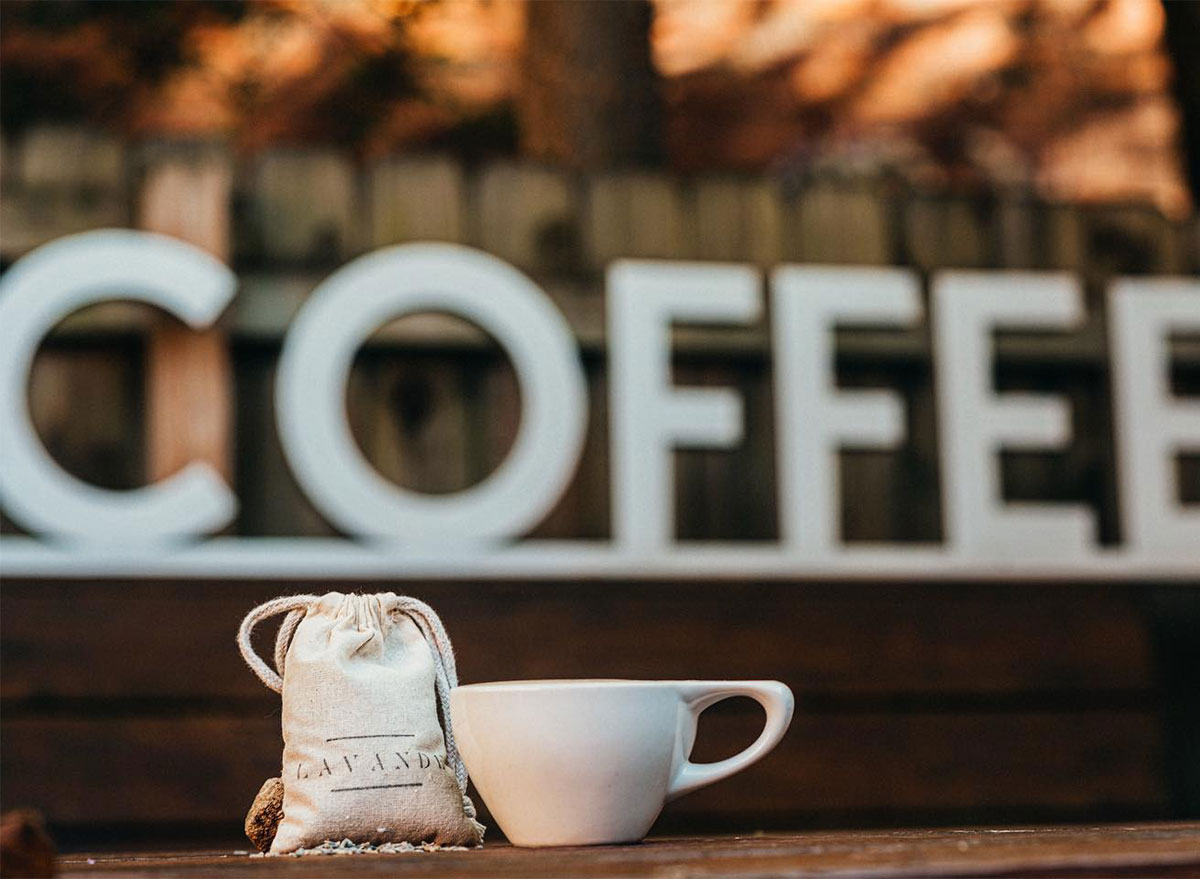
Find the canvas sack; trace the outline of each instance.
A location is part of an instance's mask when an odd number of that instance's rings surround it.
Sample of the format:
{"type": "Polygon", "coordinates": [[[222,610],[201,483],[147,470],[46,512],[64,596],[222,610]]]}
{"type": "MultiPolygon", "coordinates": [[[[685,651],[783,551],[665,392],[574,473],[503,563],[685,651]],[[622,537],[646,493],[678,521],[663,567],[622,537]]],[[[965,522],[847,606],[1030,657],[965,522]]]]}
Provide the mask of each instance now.
{"type": "Polygon", "coordinates": [[[238,645],[247,664],[269,688],[282,694],[282,754],[283,816],[269,851],[285,853],[347,838],[357,843],[428,842],[445,845],[479,845],[484,832],[466,792],[467,776],[450,728],[449,690],[458,684],[451,644],[436,613],[421,601],[392,593],[362,595],[331,592],[323,596],[302,595],[276,599],[251,610],[239,628],[238,645]],[[276,639],[274,670],[255,653],[249,640],[254,626],[263,619],[287,612],[276,639]]]}

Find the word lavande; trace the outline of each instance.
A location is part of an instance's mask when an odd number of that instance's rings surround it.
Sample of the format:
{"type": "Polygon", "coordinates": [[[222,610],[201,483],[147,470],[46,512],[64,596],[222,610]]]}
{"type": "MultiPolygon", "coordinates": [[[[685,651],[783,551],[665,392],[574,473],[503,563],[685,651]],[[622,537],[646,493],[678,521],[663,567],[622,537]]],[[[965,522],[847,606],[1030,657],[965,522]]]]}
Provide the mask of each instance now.
{"type": "Polygon", "coordinates": [[[339,756],[324,756],[317,760],[307,763],[298,761],[295,771],[295,778],[300,779],[354,775],[356,772],[360,775],[433,768],[446,771],[446,760],[441,755],[411,750],[407,751],[377,751],[367,754],[343,754],[339,756]]]}
{"type": "Polygon", "coordinates": [[[555,505],[576,471],[588,417],[587,386],[576,339],[562,314],[536,282],[492,255],[454,244],[418,243],[380,249],[343,266],[316,288],[290,324],[278,366],[274,404],[280,442],[296,481],[333,528],[355,539],[203,537],[232,523],[239,503],[215,468],[196,461],[169,478],[129,491],[105,491],[66,473],[46,452],[31,421],[26,394],[36,348],[53,326],[72,311],[115,297],[149,302],[199,329],[212,325],[233,298],[238,281],[227,267],[185,242],[134,231],[106,230],[59,239],[21,258],[0,280],[0,504],[33,537],[3,536],[0,543],[8,576],[387,577],[785,577],[884,579],[1197,579],[1200,575],[1200,507],[1181,503],[1178,457],[1200,453],[1200,401],[1172,394],[1169,338],[1200,333],[1200,278],[1116,278],[1107,289],[1106,320],[1121,545],[1099,547],[1095,512],[1081,502],[1008,502],[1003,493],[1000,458],[1005,451],[1060,450],[1072,442],[1071,406],[1060,394],[999,393],[993,384],[995,332],[1071,331],[1086,319],[1080,278],[1062,273],[944,271],[928,279],[944,543],[888,545],[843,541],[839,453],[844,449],[893,450],[906,439],[905,399],[893,391],[839,388],[836,375],[836,326],[909,327],[925,320],[921,278],[908,268],[782,265],[764,276],[748,264],[621,260],[611,265],[606,278],[612,541],[520,541],[555,505]],[[508,352],[520,383],[520,428],[509,455],[485,481],[454,494],[429,496],[393,484],[374,469],[351,438],[344,398],[353,355],[372,332],[394,318],[422,310],[451,313],[482,327],[508,352]],[[671,379],[671,327],[688,323],[748,325],[760,320],[770,304],[779,541],[681,545],[675,538],[675,450],[735,447],[744,435],[743,401],[732,388],[675,387],[671,379]]]}

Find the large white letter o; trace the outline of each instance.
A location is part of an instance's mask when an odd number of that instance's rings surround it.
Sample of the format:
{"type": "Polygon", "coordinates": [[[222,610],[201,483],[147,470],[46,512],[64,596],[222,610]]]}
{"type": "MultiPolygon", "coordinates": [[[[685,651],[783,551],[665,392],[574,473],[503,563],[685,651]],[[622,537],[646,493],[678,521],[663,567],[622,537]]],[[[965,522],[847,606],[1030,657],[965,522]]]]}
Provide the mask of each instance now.
{"type": "Polygon", "coordinates": [[[209,325],[223,310],[236,290],[236,278],[225,265],[195,247],[167,237],[131,230],[102,230],[63,238],[40,248],[21,259],[0,280],[0,498],[11,517],[29,530],[70,540],[105,545],[161,543],[214,530],[230,522],[237,509],[236,498],[219,474],[206,463],[194,462],[170,478],[130,491],[104,490],[76,479],[57,465],[40,442],[26,406],[26,390],[30,369],[40,341],[59,320],[82,307],[110,299],[131,299],[159,306],[197,329],[209,325]]]}
{"type": "Polygon", "coordinates": [[[351,534],[417,544],[469,544],[518,536],[538,522],[567,486],[580,455],[587,417],[585,380],[570,327],[536,284],[509,264],[471,248],[449,244],[421,243],[390,247],[357,259],[328,278],[314,292],[292,324],[284,344],[276,385],[277,420],[284,452],[305,493],[332,524],[351,534]],[[521,385],[521,424],[513,449],[499,468],[480,484],[452,495],[432,496],[408,491],[381,477],[360,452],[352,437],[345,410],[345,391],[354,353],[372,332],[400,315],[420,311],[452,312],[492,333],[511,358],[521,385]]]}

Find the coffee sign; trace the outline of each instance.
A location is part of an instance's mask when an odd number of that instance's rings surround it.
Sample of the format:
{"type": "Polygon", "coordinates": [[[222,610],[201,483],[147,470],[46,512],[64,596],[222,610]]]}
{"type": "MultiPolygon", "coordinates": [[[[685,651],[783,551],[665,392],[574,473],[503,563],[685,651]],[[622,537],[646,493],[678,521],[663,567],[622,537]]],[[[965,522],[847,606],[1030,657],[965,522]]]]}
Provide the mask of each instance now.
{"type": "Polygon", "coordinates": [[[1168,337],[1200,333],[1200,282],[1193,278],[1122,278],[1106,292],[1123,545],[1100,548],[1093,512],[1081,504],[1005,502],[1000,487],[999,453],[1006,449],[1058,450],[1071,440],[1070,409],[1055,396],[995,392],[992,336],[996,330],[1071,330],[1085,317],[1080,281],[1068,274],[946,271],[930,280],[945,544],[848,544],[840,539],[839,449],[891,449],[904,441],[903,400],[888,390],[841,390],[834,375],[834,326],[908,326],[923,318],[918,276],[910,269],[789,265],[774,268],[766,282],[750,265],[619,260],[607,276],[613,518],[611,543],[519,540],[555,504],[576,470],[588,417],[586,387],[575,338],[565,320],[535,281],[493,256],[458,245],[428,243],[394,246],[363,256],[335,272],[315,290],[286,333],[275,391],[277,426],[287,459],[301,488],[331,524],[356,539],[204,537],[231,522],[238,505],[232,489],[210,466],[196,462],[168,479],[131,491],[106,491],[69,476],[45,451],[31,422],[25,393],[36,348],[55,323],[79,308],[113,298],[140,300],[164,309],[197,329],[213,323],[234,296],[237,280],[226,266],[183,242],[141,232],[109,230],[62,238],[19,260],[0,281],[0,500],[9,516],[37,537],[0,537],[0,565],[8,576],[451,577],[566,577],[575,576],[857,578],[1200,579],[1200,509],[1180,503],[1176,458],[1200,452],[1200,402],[1171,395],[1168,337]],[[393,484],[372,468],[352,439],[343,398],[353,355],[372,331],[400,315],[422,311],[451,312],[486,329],[508,352],[521,385],[521,427],[507,460],[481,484],[445,497],[419,494],[393,484]],[[679,543],[673,525],[674,449],[736,447],[743,435],[742,401],[732,389],[674,387],[670,379],[670,327],[675,324],[749,324],[761,318],[770,299],[781,539],[773,543],[679,543]]]}

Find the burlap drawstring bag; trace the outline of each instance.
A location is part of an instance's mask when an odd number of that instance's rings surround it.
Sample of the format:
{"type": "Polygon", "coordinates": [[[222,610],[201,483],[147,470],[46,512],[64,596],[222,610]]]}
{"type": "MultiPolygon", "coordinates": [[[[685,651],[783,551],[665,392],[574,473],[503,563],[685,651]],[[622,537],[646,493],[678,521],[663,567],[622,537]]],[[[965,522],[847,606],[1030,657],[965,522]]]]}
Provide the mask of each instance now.
{"type": "Polygon", "coordinates": [[[390,593],[351,595],[331,592],[323,596],[304,595],[274,599],[250,611],[239,628],[238,644],[245,661],[267,687],[282,694],[282,754],[283,816],[269,851],[279,854],[317,846],[327,839],[369,843],[429,842],[445,845],[479,845],[484,832],[466,792],[467,776],[450,727],[449,692],[458,683],[452,647],[437,613],[419,600],[390,593]],[[286,611],[288,615],[280,627],[275,646],[275,671],[252,650],[250,633],[258,622],[286,611]]]}

